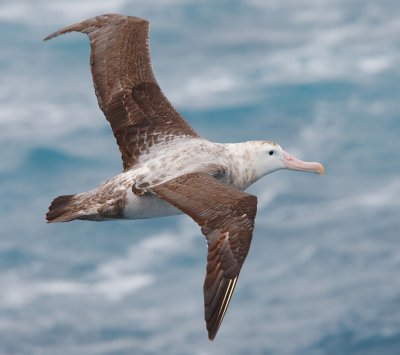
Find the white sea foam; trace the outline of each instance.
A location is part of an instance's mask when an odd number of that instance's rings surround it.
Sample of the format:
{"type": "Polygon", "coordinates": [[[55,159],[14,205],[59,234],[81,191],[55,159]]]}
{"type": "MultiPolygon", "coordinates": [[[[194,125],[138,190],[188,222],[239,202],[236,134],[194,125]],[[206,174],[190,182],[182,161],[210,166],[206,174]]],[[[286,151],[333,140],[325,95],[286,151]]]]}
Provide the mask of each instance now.
{"type": "Polygon", "coordinates": [[[119,301],[125,297],[134,293],[139,290],[152,284],[157,279],[156,275],[151,274],[151,270],[155,263],[167,262],[172,256],[182,253],[190,248],[194,236],[200,234],[194,223],[182,221],[178,230],[173,233],[162,232],[153,236],[148,236],[140,243],[134,243],[127,250],[125,255],[117,256],[99,264],[94,272],[86,275],[84,279],[80,280],[57,279],[53,280],[36,280],[30,276],[28,270],[22,274],[11,272],[0,274],[0,282],[9,286],[0,294],[0,308],[20,307],[25,306],[43,296],[93,296],[100,295],[111,301],[119,301]]]}
{"type": "Polygon", "coordinates": [[[136,273],[129,275],[121,275],[115,274],[110,278],[97,278],[93,281],[49,280],[32,280],[29,275],[9,274],[5,274],[1,275],[0,279],[7,287],[0,296],[1,304],[0,308],[7,309],[18,308],[26,306],[35,301],[43,297],[53,297],[84,296],[89,297],[102,296],[111,301],[118,301],[127,296],[133,294],[137,291],[150,285],[154,280],[153,275],[136,273]]]}
{"type": "MultiPolygon", "coordinates": [[[[150,8],[150,4],[165,7],[158,1],[147,4],[140,2],[135,10],[128,2],[121,0],[110,4],[93,0],[81,5],[78,1],[36,2],[24,1],[16,3],[3,1],[0,5],[0,19],[5,23],[17,23],[23,25],[25,29],[39,37],[47,33],[38,34],[44,27],[50,31],[50,26],[56,28],[102,12],[138,11],[138,15],[147,13],[152,20],[152,45],[157,56],[152,59],[162,87],[173,103],[180,109],[205,110],[254,104],[263,100],[265,90],[274,86],[340,80],[355,82],[363,82],[391,70],[399,58],[395,49],[400,28],[391,13],[382,8],[372,11],[371,4],[362,9],[370,18],[349,22],[338,4],[332,1],[324,2],[324,8],[311,1],[305,1],[303,6],[292,3],[297,9],[287,20],[290,25],[283,29],[280,23],[272,20],[273,14],[281,16],[282,9],[279,2],[244,1],[242,5],[248,15],[241,17],[235,27],[229,26],[222,20],[204,28],[195,23],[189,29],[183,20],[174,22],[173,26],[150,8]],[[156,39],[165,29],[174,35],[167,44],[156,39]],[[233,57],[228,45],[250,46],[250,50],[236,51],[233,57]],[[215,55],[214,48],[226,49],[220,57],[215,55]],[[201,51],[193,47],[193,38],[197,38],[201,51]],[[177,57],[184,56],[185,60],[177,61],[177,57]],[[251,13],[252,22],[247,18],[251,13]]],[[[72,149],[77,146],[71,139],[77,132],[86,128],[99,130],[107,124],[97,106],[92,87],[87,58],[81,58],[78,65],[59,66],[55,58],[58,54],[58,49],[45,43],[40,45],[41,51],[28,53],[23,47],[12,46],[0,56],[9,63],[8,72],[3,75],[0,85],[1,106],[0,119],[0,136],[3,142],[21,140],[21,150],[28,150],[33,146],[43,143],[57,145],[59,149],[72,149]],[[73,95],[77,96],[76,101],[62,99],[73,95]],[[31,63],[34,56],[33,65],[26,66],[27,57],[31,63]],[[50,68],[51,76],[47,74],[43,67],[50,68]],[[21,90],[28,82],[30,90],[21,90]]],[[[80,37],[59,40],[58,47],[71,42],[83,44],[87,39],[80,37]]],[[[105,145],[104,138],[96,136],[90,146],[101,148],[105,145]]],[[[67,58],[83,56],[78,52],[63,55],[67,58]]],[[[182,7],[184,3],[176,0],[171,6],[182,7]]],[[[90,157],[95,154],[94,149],[85,151],[90,157]]],[[[304,131],[304,138],[311,133],[304,131]]]]}
{"type": "Polygon", "coordinates": [[[0,4],[0,20],[7,22],[34,26],[47,24],[48,25],[58,25],[60,21],[64,22],[77,22],[89,16],[94,16],[103,13],[121,12],[124,6],[128,2],[125,0],[116,0],[111,3],[95,0],[90,0],[83,2],[76,0],[64,1],[66,0],[58,0],[50,2],[43,0],[35,0],[34,2],[26,0],[15,2],[2,1],[0,4]]]}

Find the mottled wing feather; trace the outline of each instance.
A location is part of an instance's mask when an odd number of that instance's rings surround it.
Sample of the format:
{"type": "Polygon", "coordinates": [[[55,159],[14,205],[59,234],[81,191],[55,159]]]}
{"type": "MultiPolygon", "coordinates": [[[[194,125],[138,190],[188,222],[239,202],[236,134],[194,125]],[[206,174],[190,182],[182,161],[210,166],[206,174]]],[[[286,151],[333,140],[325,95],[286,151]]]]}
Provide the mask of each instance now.
{"type": "Polygon", "coordinates": [[[184,175],[157,186],[150,188],[153,192],[190,216],[201,226],[202,233],[206,236],[208,246],[207,267],[204,288],[205,318],[210,340],[214,339],[227,309],[243,263],[248,253],[252,237],[257,206],[257,197],[232,188],[218,181],[208,174],[204,173],[193,173],[184,175]]]}
{"type": "Polygon", "coordinates": [[[169,139],[174,136],[183,136],[194,137],[198,136],[173,107],[163,94],[155,79],[151,66],[148,39],[149,23],[142,18],[112,14],[95,17],[59,30],[46,38],[46,40],[68,32],[76,31],[85,33],[89,36],[91,48],[91,57],[90,62],[96,95],[100,106],[111,126],[122,156],[124,170],[128,169],[135,164],[139,156],[154,144],[162,139],[169,139]]]}

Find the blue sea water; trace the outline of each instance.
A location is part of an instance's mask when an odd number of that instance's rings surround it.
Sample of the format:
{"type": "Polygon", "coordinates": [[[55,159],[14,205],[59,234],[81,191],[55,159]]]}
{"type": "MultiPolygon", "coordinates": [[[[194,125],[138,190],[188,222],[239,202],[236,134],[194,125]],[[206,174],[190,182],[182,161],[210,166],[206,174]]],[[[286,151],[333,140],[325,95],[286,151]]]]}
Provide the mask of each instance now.
{"type": "Polygon", "coordinates": [[[400,159],[400,89],[400,5],[399,1],[280,0],[200,1],[190,0],[84,1],[2,1],[0,5],[0,229],[0,354],[15,354],[389,354],[400,354],[400,159]],[[99,223],[81,222],[47,225],[43,218],[50,200],[59,195],[85,191],[121,171],[120,157],[111,131],[97,106],[90,75],[88,40],[78,33],[44,43],[40,40],[56,29],[94,15],[117,12],[144,17],[151,21],[151,48],[154,71],[165,94],[198,132],[213,141],[230,142],[269,138],[303,159],[323,162],[327,170],[324,177],[285,171],[275,172],[248,189],[260,199],[253,242],[228,311],[215,342],[208,342],[203,319],[202,285],[205,267],[206,244],[196,224],[185,216],[149,220],[99,223]]]}

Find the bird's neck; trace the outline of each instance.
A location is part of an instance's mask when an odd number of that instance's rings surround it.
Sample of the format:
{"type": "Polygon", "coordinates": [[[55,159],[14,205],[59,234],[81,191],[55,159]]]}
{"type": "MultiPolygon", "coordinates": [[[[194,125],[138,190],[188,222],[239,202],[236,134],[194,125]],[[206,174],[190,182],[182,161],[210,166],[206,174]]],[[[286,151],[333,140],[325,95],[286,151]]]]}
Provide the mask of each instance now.
{"type": "Polygon", "coordinates": [[[244,142],[242,143],[235,143],[223,144],[224,148],[226,152],[229,180],[232,185],[241,190],[244,190],[264,175],[257,170],[257,163],[254,151],[251,146],[251,142],[244,142]]]}

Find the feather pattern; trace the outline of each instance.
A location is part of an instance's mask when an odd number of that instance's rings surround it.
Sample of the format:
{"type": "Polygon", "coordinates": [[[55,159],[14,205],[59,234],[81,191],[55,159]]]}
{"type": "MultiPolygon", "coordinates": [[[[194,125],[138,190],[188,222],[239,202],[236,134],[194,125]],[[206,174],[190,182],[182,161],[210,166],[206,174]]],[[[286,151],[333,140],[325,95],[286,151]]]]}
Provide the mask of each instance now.
{"type": "Polygon", "coordinates": [[[139,156],[155,144],[178,136],[191,138],[199,136],[184,120],[174,108],[163,94],[154,76],[151,65],[148,38],[149,22],[140,18],[114,14],[109,14],[92,18],[64,28],[44,38],[47,40],[66,33],[75,31],[85,33],[89,36],[91,49],[90,63],[94,86],[99,106],[105,115],[111,126],[122,156],[124,172],[129,169],[137,162],[139,156]]]}
{"type": "Polygon", "coordinates": [[[204,292],[205,318],[210,340],[214,338],[224,317],[235,287],[243,263],[248,253],[252,237],[257,206],[257,198],[241,191],[226,185],[206,173],[190,173],[151,188],[151,191],[192,217],[201,227],[202,232],[206,237],[208,245],[208,251],[206,273],[203,290],[204,292]]]}

